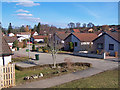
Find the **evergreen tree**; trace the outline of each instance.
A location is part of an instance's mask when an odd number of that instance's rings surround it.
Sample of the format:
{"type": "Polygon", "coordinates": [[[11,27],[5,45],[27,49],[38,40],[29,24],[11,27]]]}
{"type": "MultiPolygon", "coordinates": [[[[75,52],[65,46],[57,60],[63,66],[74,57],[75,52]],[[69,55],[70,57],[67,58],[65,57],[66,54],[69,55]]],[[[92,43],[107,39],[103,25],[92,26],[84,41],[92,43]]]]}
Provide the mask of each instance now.
{"type": "Polygon", "coordinates": [[[8,32],[8,33],[12,33],[13,31],[13,29],[11,23],[9,23],[8,32]]]}
{"type": "Polygon", "coordinates": [[[37,31],[39,35],[41,29],[41,25],[39,21],[37,28],[37,31]]]}
{"type": "Polygon", "coordinates": [[[20,27],[20,32],[25,32],[25,28],[22,24],[22,27],[20,27]]]}
{"type": "Polygon", "coordinates": [[[37,31],[37,27],[38,26],[34,25],[34,30],[32,31],[37,31]]]}

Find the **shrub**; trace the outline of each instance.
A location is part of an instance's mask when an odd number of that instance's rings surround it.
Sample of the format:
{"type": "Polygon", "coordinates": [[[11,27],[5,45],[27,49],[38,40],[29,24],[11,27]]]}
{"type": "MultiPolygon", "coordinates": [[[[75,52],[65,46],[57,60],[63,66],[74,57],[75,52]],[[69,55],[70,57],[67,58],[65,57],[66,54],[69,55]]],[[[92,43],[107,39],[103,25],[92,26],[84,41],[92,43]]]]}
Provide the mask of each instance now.
{"type": "Polygon", "coordinates": [[[33,43],[32,47],[32,51],[35,51],[35,45],[33,43]]]}
{"type": "Polygon", "coordinates": [[[13,48],[18,47],[18,40],[15,40],[13,43],[13,48]]]}
{"type": "Polygon", "coordinates": [[[69,47],[70,51],[74,52],[73,51],[74,49],[74,45],[73,42],[69,42],[69,47]]]}
{"type": "Polygon", "coordinates": [[[97,50],[97,54],[99,54],[99,50],[97,50]]]}
{"type": "Polygon", "coordinates": [[[67,65],[67,69],[68,67],[70,69],[72,65],[71,59],[69,58],[65,58],[64,61],[65,61],[67,65]]]}

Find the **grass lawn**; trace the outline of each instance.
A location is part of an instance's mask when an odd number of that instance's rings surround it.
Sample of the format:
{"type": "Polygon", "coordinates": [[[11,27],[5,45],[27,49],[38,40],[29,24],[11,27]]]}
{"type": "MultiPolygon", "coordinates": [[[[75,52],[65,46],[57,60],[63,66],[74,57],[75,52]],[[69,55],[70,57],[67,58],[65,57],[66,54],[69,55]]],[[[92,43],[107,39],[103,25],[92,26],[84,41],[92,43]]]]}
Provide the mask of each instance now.
{"type": "Polygon", "coordinates": [[[58,69],[60,68],[54,69],[53,69],[49,67],[41,67],[36,69],[32,69],[20,71],[21,70],[15,70],[15,71],[16,85],[23,84],[27,82],[29,82],[42,79],[47,78],[48,78],[61,75],[69,73],[74,71],[74,70],[78,71],[76,70],[83,70],[89,67],[86,66],[77,66],[72,69],[68,69],[67,68],[68,72],[62,72],[58,74],[51,74],[54,72],[63,70],[65,69],[58,69]],[[43,73],[44,77],[42,78],[35,79],[29,80],[23,80],[23,78],[27,76],[36,75],[37,74],[38,76],[39,73],[43,73]]]}
{"type": "Polygon", "coordinates": [[[116,69],[117,70],[112,70],[101,73],[90,77],[77,80],[67,83],[57,86],[51,88],[118,88],[118,70],[116,69]]]}
{"type": "Polygon", "coordinates": [[[12,62],[21,62],[28,61],[30,59],[27,57],[18,57],[16,58],[12,58],[12,62]]]}

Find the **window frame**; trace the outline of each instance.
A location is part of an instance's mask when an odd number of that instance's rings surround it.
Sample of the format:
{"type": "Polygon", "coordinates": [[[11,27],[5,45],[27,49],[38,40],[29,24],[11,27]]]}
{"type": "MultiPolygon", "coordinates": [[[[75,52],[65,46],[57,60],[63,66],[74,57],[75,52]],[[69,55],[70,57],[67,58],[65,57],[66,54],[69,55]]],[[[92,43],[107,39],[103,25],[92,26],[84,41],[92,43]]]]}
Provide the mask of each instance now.
{"type": "Polygon", "coordinates": [[[103,43],[97,43],[97,49],[103,49],[104,45],[103,47],[103,43]],[[98,46],[101,45],[101,48],[98,46]]]}
{"type": "Polygon", "coordinates": [[[114,50],[114,44],[109,44],[109,51],[110,50],[114,50]],[[110,46],[110,45],[112,45],[112,49],[110,46]]]}
{"type": "Polygon", "coordinates": [[[74,46],[77,47],[78,45],[78,43],[76,42],[74,42],[74,46]]]}

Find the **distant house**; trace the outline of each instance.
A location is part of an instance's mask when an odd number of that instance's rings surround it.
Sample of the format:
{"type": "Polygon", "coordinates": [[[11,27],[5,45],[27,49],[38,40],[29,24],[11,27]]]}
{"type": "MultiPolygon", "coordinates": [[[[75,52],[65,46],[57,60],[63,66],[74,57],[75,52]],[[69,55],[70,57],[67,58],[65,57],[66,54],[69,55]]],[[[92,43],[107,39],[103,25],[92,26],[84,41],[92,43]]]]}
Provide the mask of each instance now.
{"type": "Polygon", "coordinates": [[[15,36],[15,34],[13,33],[9,33],[8,36],[11,37],[15,36]]]}
{"type": "Polygon", "coordinates": [[[87,31],[90,33],[94,32],[95,31],[91,28],[87,31]]]}
{"type": "Polygon", "coordinates": [[[72,32],[75,33],[80,33],[79,29],[73,29],[72,32]]]}
{"type": "Polygon", "coordinates": [[[97,35],[93,33],[72,33],[68,35],[64,40],[65,41],[64,46],[64,50],[65,50],[69,51],[70,49],[70,42],[74,43],[73,44],[73,48],[74,46],[73,51],[78,51],[82,50],[82,51],[86,50],[89,45],[92,44],[93,44],[92,41],[93,40],[97,37],[97,35]]]}
{"type": "Polygon", "coordinates": [[[19,32],[21,33],[17,33],[16,35],[18,39],[19,42],[21,42],[26,39],[30,39],[31,35],[31,33],[29,32],[19,32]]]}
{"type": "Polygon", "coordinates": [[[30,35],[34,36],[37,36],[39,34],[35,31],[34,31],[30,33],[32,34],[30,35]]]}
{"type": "Polygon", "coordinates": [[[0,41],[2,41],[1,45],[2,44],[1,46],[0,44],[0,66],[6,65],[10,63],[11,61],[11,55],[13,55],[11,50],[6,41],[4,37],[1,37],[0,39],[3,39],[1,40],[0,41]]]}
{"type": "Polygon", "coordinates": [[[104,52],[109,52],[111,56],[112,54],[112,56],[115,55],[115,52],[119,52],[120,46],[120,39],[118,37],[118,33],[116,32],[108,33],[104,32],[103,34],[99,35],[99,37],[97,37],[97,38],[93,40],[93,50],[95,51],[99,50],[99,52],[106,51],[104,52]]]}
{"type": "Polygon", "coordinates": [[[2,36],[5,36],[4,32],[3,34],[2,32],[2,36]]]}
{"type": "Polygon", "coordinates": [[[48,36],[40,35],[36,36],[33,36],[34,41],[38,42],[39,43],[43,43],[45,38],[49,37],[48,36]]]}
{"type": "Polygon", "coordinates": [[[13,41],[14,43],[17,39],[18,40],[16,36],[11,37],[7,36],[4,36],[5,39],[12,51],[14,51],[13,47],[12,49],[13,45],[13,41]]]}
{"type": "MultiPolygon", "coordinates": [[[[64,43],[64,39],[71,33],[55,33],[55,38],[58,43],[64,43]]],[[[52,35],[52,37],[53,37],[53,36],[52,35]]]]}

